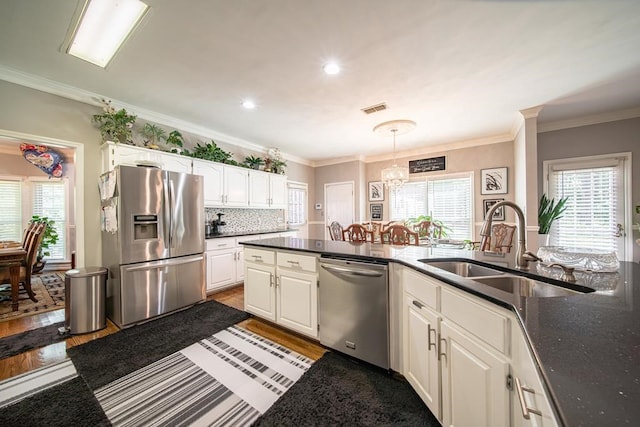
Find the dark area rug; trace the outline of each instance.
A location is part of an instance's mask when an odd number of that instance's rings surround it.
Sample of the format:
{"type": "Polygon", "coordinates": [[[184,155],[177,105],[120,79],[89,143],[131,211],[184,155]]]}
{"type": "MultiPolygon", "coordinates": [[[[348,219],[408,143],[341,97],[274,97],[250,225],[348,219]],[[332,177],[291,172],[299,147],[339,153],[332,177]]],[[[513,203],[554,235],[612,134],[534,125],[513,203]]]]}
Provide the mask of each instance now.
{"type": "Polygon", "coordinates": [[[67,351],[80,375],[87,383],[94,390],[151,363],[175,352],[249,317],[247,313],[214,301],[208,301],[177,313],[126,329],[114,334],[72,348],[67,351]]]}
{"type": "Polygon", "coordinates": [[[69,335],[62,335],[58,334],[58,328],[64,326],[64,322],[60,322],[48,326],[28,331],[13,335],[0,339],[0,360],[35,348],[42,347],[65,339],[69,335]]]}
{"type": "Polygon", "coordinates": [[[0,409],[0,426],[19,426],[23,427],[40,426],[52,427],[57,426],[110,426],[110,423],[92,392],[81,378],[76,378],[43,391],[14,404],[0,409]]]}
{"type": "Polygon", "coordinates": [[[395,377],[382,370],[354,362],[346,357],[329,351],[312,366],[268,411],[257,420],[254,426],[417,426],[441,427],[439,423],[406,381],[395,377]]]}

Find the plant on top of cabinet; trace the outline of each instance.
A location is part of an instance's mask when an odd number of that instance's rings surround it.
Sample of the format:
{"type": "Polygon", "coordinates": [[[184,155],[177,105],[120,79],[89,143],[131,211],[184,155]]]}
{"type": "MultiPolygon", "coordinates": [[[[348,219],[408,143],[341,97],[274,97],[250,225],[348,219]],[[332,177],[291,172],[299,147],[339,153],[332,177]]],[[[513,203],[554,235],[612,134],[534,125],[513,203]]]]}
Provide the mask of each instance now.
{"type": "Polygon", "coordinates": [[[234,153],[227,152],[218,147],[216,143],[212,140],[211,142],[204,145],[197,144],[192,152],[187,150],[183,151],[185,155],[192,157],[221,163],[232,164],[238,164],[231,158],[234,153]]]}
{"type": "Polygon", "coordinates": [[[184,140],[182,135],[179,131],[175,130],[170,132],[165,141],[169,146],[175,147],[170,149],[172,153],[178,153],[182,152],[182,149],[184,145],[184,140]]]}
{"type": "Polygon", "coordinates": [[[149,148],[156,149],[159,147],[158,145],[161,140],[164,139],[166,134],[164,130],[156,125],[151,123],[146,123],[142,129],[141,133],[144,137],[144,145],[149,148]]]}
{"type": "Polygon", "coordinates": [[[101,99],[101,101],[104,105],[102,114],[97,114],[92,116],[92,121],[97,124],[102,136],[103,142],[110,141],[117,143],[127,143],[133,145],[132,136],[132,128],[138,116],[128,113],[124,108],[117,110],[112,106],[110,100],[101,99]]]}
{"type": "Polygon", "coordinates": [[[245,157],[244,164],[253,169],[254,169],[258,170],[261,165],[264,165],[264,161],[262,158],[250,155],[250,156],[245,157]]]}
{"type": "Polygon", "coordinates": [[[271,163],[271,168],[273,173],[282,174],[286,173],[285,172],[284,167],[288,166],[287,165],[286,162],[280,159],[273,159],[271,163]]]}

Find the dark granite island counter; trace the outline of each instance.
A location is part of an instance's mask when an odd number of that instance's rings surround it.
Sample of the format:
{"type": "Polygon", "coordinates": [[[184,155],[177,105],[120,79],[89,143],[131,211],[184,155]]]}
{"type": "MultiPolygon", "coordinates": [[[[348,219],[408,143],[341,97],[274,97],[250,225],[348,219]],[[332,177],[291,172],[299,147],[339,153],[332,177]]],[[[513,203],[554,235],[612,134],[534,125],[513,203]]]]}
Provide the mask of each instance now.
{"type": "Polygon", "coordinates": [[[594,275],[576,273],[577,286],[558,281],[560,269],[551,269],[532,263],[529,272],[513,271],[514,255],[497,256],[475,251],[430,247],[400,247],[388,245],[290,238],[275,238],[243,243],[252,246],[315,253],[323,255],[365,260],[382,259],[401,264],[506,308],[515,313],[523,328],[557,410],[561,423],[571,426],[636,425],[640,419],[640,264],[622,261],[619,272],[594,275]],[[567,287],[580,288],[581,285],[595,289],[595,292],[550,298],[523,298],[441,270],[419,261],[423,259],[438,260],[474,260],[513,274],[517,274],[567,287]]]}

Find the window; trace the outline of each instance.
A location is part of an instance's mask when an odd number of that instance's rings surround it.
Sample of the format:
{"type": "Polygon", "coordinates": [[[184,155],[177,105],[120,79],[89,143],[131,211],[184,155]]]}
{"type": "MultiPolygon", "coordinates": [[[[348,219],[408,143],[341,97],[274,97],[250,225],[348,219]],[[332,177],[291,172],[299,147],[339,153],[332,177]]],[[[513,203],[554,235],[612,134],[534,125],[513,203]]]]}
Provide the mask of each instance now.
{"type": "Polygon", "coordinates": [[[391,220],[404,220],[421,215],[431,215],[434,219],[442,221],[449,230],[446,230],[448,238],[463,240],[472,240],[473,233],[472,222],[472,202],[473,186],[472,173],[462,175],[434,177],[429,178],[425,181],[408,183],[397,189],[390,191],[390,202],[391,220]]]}
{"type": "Polygon", "coordinates": [[[0,194],[2,194],[2,209],[0,209],[0,240],[22,241],[23,226],[22,223],[22,193],[21,182],[18,180],[0,180],[0,194]]]}
{"type": "Polygon", "coordinates": [[[618,224],[624,224],[623,159],[612,158],[597,160],[559,163],[550,163],[549,168],[549,197],[557,199],[568,196],[567,208],[562,217],[553,224],[550,234],[550,245],[572,248],[586,248],[607,252],[616,252],[620,259],[624,259],[622,240],[618,235],[618,224]]]}
{"type": "Polygon", "coordinates": [[[62,260],[66,259],[66,243],[65,239],[66,221],[66,192],[65,183],[60,181],[33,181],[33,203],[32,208],[33,215],[43,216],[55,221],[54,225],[58,234],[58,240],[56,244],[49,246],[48,250],[51,254],[45,258],[52,260],[62,260]]]}
{"type": "Polygon", "coordinates": [[[307,220],[306,206],[307,204],[307,188],[306,184],[288,183],[288,201],[287,220],[290,225],[301,225],[306,224],[307,220]]]}

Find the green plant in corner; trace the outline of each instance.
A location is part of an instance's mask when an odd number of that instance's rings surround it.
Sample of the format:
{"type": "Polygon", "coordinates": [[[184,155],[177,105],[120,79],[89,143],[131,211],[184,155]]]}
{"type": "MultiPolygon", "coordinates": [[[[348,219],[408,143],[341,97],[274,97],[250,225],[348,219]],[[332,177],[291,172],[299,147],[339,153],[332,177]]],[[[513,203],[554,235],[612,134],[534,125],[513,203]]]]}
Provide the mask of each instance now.
{"type": "Polygon", "coordinates": [[[156,125],[151,123],[146,123],[141,131],[142,134],[145,138],[144,142],[145,146],[155,149],[158,148],[158,143],[163,139],[164,139],[166,134],[164,130],[156,125]]]}
{"type": "Polygon", "coordinates": [[[257,170],[262,165],[264,165],[264,161],[262,158],[250,155],[246,157],[243,163],[247,165],[249,167],[257,170]]]}
{"type": "Polygon", "coordinates": [[[32,222],[44,223],[46,226],[36,257],[37,261],[34,267],[34,271],[40,271],[44,266],[44,262],[43,257],[52,255],[49,250],[50,246],[55,244],[58,242],[59,236],[57,231],[54,225],[55,221],[48,218],[49,217],[43,216],[33,215],[31,221],[32,222]]]}
{"type": "Polygon", "coordinates": [[[539,202],[538,215],[538,223],[539,227],[538,234],[549,234],[551,227],[556,220],[562,218],[562,215],[567,208],[566,203],[569,197],[561,198],[556,202],[554,198],[549,200],[545,194],[543,194],[539,202]]]}
{"type": "Polygon", "coordinates": [[[124,108],[117,110],[111,105],[111,101],[103,99],[101,101],[104,105],[102,114],[97,114],[92,116],[92,121],[97,124],[104,142],[111,141],[118,143],[124,143],[133,144],[132,137],[132,128],[138,116],[128,113],[124,108]]]}
{"type": "Polygon", "coordinates": [[[286,162],[280,159],[272,159],[271,166],[273,174],[274,173],[280,174],[284,174],[285,172],[284,167],[288,166],[287,165],[286,162]]]}

